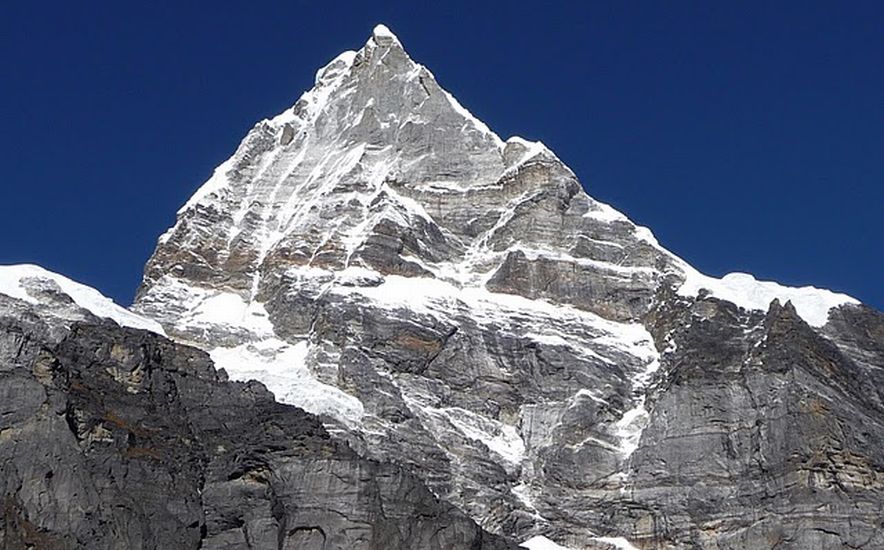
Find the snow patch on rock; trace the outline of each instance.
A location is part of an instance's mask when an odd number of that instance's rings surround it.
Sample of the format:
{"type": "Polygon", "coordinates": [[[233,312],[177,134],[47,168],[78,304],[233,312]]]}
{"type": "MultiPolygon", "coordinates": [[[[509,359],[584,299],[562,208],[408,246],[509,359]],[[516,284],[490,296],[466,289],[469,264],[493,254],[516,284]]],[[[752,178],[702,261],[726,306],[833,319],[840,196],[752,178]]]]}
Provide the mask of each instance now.
{"type": "Polygon", "coordinates": [[[529,550],[570,550],[570,549],[560,545],[543,536],[535,536],[518,545],[529,550]]]}
{"type": "Polygon", "coordinates": [[[620,550],[638,550],[638,548],[631,544],[628,540],[623,537],[593,537],[593,541],[601,542],[612,546],[620,550]]]}
{"type": "Polygon", "coordinates": [[[151,331],[162,335],[166,335],[159,323],[138,315],[118,305],[95,289],[38,266],[30,264],[0,265],[0,293],[34,304],[38,304],[42,302],[28,291],[33,287],[28,280],[40,280],[53,282],[80,307],[98,317],[111,319],[122,326],[151,331]]]}
{"type": "Polygon", "coordinates": [[[313,414],[329,416],[352,426],[358,424],[364,414],[363,405],[358,399],[333,386],[321,383],[314,376],[307,366],[307,357],[311,348],[306,340],[293,345],[274,338],[229,348],[221,347],[211,350],[210,355],[216,366],[225,370],[232,379],[242,381],[256,380],[264,384],[280,402],[297,406],[313,414]]]}
{"type": "Polygon", "coordinates": [[[720,279],[703,274],[683,260],[659,244],[650,229],[637,225],[633,232],[637,237],[665,253],[673,259],[684,277],[684,281],[677,291],[679,295],[693,297],[697,296],[704,289],[716,298],[731,302],[744,309],[750,310],[767,311],[772,301],[776,299],[783,303],[790,301],[799,315],[811,326],[820,327],[826,324],[830,309],[846,304],[859,304],[860,302],[851,296],[811,286],[797,287],[790,287],[771,281],[760,281],[750,274],[737,272],[726,274],[720,279]]]}
{"type": "Polygon", "coordinates": [[[786,286],[770,281],[760,281],[750,274],[742,273],[730,273],[719,279],[707,276],[691,268],[685,269],[686,279],[683,285],[678,289],[678,294],[686,296],[695,296],[703,289],[708,290],[714,297],[731,302],[744,309],[767,311],[771,302],[776,299],[783,303],[790,301],[800,316],[811,326],[820,327],[826,324],[830,309],[846,304],[858,304],[859,301],[847,295],[809,286],[799,288],[786,286]]]}

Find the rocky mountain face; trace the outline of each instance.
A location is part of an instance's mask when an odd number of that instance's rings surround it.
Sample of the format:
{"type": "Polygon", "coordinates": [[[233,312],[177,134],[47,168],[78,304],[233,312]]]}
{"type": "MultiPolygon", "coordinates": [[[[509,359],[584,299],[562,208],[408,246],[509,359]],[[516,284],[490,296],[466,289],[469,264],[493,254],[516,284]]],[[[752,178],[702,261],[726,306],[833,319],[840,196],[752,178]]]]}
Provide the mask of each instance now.
{"type": "Polygon", "coordinates": [[[394,464],[369,461],[329,435],[317,418],[292,406],[281,404],[258,382],[229,382],[223,371],[216,371],[206,353],[150,332],[122,327],[83,308],[57,284],[59,277],[29,268],[20,287],[27,300],[0,295],[0,522],[0,549],[189,549],[420,548],[477,550],[515,548],[515,544],[483,531],[459,509],[438,500],[418,478],[394,464]]]}
{"type": "MultiPolygon", "coordinates": [[[[90,320],[71,329],[35,331],[54,358],[51,377],[10,351],[20,375],[61,399],[86,401],[83,419],[64,426],[94,483],[125,493],[126,477],[107,478],[115,468],[155,468],[135,480],[154,486],[142,509],[110,507],[140,529],[165,513],[180,519],[179,540],[200,535],[204,548],[289,548],[286,536],[296,536],[293,548],[504,548],[512,539],[534,550],[554,548],[880,548],[884,540],[884,315],[842,295],[813,288],[790,288],[742,274],[708,278],[659,245],[650,231],[586,194],[574,173],[543,144],[514,137],[504,141],[462,107],[385,27],[379,25],[360,51],[343,53],[317,72],[315,87],[279,116],[257,123],[233,154],[179,211],[177,221],[159,240],[131,313],[104,308],[95,316],[167,334],[172,340],[90,320]],[[117,407],[128,425],[164,428],[142,436],[100,418],[117,407]],[[170,446],[170,441],[185,442],[157,457],[129,457],[120,449],[170,446]],[[172,487],[182,502],[160,510],[149,505],[172,487]],[[110,441],[87,439],[96,425],[111,433],[110,441]]],[[[7,532],[83,533],[22,505],[46,494],[40,485],[7,516],[7,532]]],[[[18,304],[42,319],[48,314],[38,287],[18,284],[18,304]]],[[[112,521],[98,514],[83,525],[112,521]]],[[[48,443],[25,438],[32,449],[48,443]]]]}

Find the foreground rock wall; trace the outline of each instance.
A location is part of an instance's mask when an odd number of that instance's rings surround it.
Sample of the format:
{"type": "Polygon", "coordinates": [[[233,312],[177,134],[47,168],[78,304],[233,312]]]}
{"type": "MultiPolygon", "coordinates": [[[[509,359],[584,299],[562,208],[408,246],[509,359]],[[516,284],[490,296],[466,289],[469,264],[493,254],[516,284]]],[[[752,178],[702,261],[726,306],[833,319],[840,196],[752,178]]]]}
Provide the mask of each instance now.
{"type": "Polygon", "coordinates": [[[121,328],[108,321],[98,324],[74,324],[69,332],[46,322],[17,303],[15,316],[0,315],[0,549],[269,549],[327,550],[334,548],[361,549],[504,549],[514,546],[485,532],[456,508],[435,498],[418,479],[396,466],[362,459],[344,444],[331,439],[317,419],[299,409],[277,403],[261,384],[227,382],[225,373],[216,371],[205,353],[144,331],[121,328]]]}

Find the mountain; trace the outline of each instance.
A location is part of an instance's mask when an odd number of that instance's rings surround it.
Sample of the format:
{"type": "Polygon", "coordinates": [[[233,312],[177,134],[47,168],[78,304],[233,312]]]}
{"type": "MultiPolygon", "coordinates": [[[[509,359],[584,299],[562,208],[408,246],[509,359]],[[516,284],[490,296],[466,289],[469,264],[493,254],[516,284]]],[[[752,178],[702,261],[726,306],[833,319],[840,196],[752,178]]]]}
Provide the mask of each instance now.
{"type": "MultiPolygon", "coordinates": [[[[321,481],[309,481],[298,497],[327,496],[323,510],[296,527],[319,530],[297,543],[304,549],[381,548],[362,530],[339,524],[340,514],[364,526],[364,516],[327,511],[351,493],[416,493],[432,513],[416,512],[396,498],[395,518],[432,517],[425,527],[451,526],[461,539],[388,538],[386,548],[413,548],[504,547],[514,540],[529,548],[876,548],[884,542],[884,315],[844,295],[810,287],[794,289],[741,274],[709,278],[658,244],[650,231],[588,195],[575,174],[544,144],[514,137],[504,141],[462,107],[384,26],[377,26],[362,49],[342,53],[317,72],[315,86],[283,113],[258,123],[229,158],[179,211],[175,225],[160,237],[131,311],[176,342],[124,328],[75,328],[72,346],[93,350],[125,333],[140,350],[148,337],[184,356],[199,356],[199,372],[225,388],[207,406],[212,414],[238,417],[222,446],[258,440],[286,456],[293,453],[290,440],[308,422],[321,443],[366,466],[358,480],[323,470],[321,481]],[[262,400],[256,418],[231,387],[267,388],[281,405],[262,400]],[[382,471],[408,477],[408,489],[363,488],[382,471]],[[262,410],[286,406],[285,429],[275,431],[262,410]],[[219,375],[193,347],[208,353],[219,375]]],[[[259,548],[243,515],[263,507],[236,489],[222,515],[231,518],[203,548],[259,548]]],[[[182,366],[151,352],[151,367],[178,377],[182,366]]],[[[115,359],[112,353],[80,360],[76,374],[115,359]]],[[[373,525],[371,536],[403,529],[373,525]]],[[[263,469],[246,469],[241,476],[266,476],[263,469]]],[[[202,451],[196,473],[213,459],[202,451]]],[[[201,388],[181,397],[199,403],[201,388]]],[[[290,527],[274,515],[276,534],[290,527]]]]}
{"type": "Polygon", "coordinates": [[[515,548],[514,544],[484,531],[454,506],[440,501],[414,476],[396,465],[364,460],[345,444],[332,438],[316,418],[297,408],[278,403],[260,383],[231,383],[203,351],[167,340],[158,325],[116,306],[96,291],[34,266],[0,266],[0,511],[0,548],[11,550],[221,548],[343,548],[356,539],[367,549],[405,548],[499,550],[515,548]]]}

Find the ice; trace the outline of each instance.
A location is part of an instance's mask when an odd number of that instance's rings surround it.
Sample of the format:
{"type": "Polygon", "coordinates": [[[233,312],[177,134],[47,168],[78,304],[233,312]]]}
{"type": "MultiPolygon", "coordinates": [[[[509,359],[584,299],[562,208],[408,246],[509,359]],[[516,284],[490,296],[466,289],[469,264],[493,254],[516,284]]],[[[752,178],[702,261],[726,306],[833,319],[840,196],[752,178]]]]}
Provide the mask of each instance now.
{"type": "MultiPolygon", "coordinates": [[[[702,288],[708,290],[714,297],[731,302],[745,309],[767,311],[771,302],[776,299],[783,303],[791,301],[797,312],[809,325],[821,328],[827,321],[829,312],[832,308],[845,304],[858,304],[859,301],[847,295],[811,286],[799,287],[790,287],[771,281],[760,281],[750,274],[737,272],[728,274],[720,279],[704,275],[667,249],[661,246],[649,228],[641,226],[635,226],[632,233],[636,238],[649,244],[669,256],[686,279],[677,292],[684,296],[696,296],[702,288]]],[[[594,209],[587,212],[584,216],[606,222],[621,221],[629,222],[627,217],[605,204],[593,200],[594,209]]]]}
{"type": "Polygon", "coordinates": [[[280,402],[294,405],[314,414],[328,416],[350,426],[357,425],[364,414],[364,408],[359,399],[333,386],[319,382],[307,365],[310,347],[307,341],[287,342],[277,338],[267,312],[262,303],[248,300],[236,293],[212,290],[187,285],[167,275],[160,280],[156,287],[160,301],[182,309],[175,323],[176,330],[197,332],[214,328],[236,335],[247,342],[234,346],[219,346],[207,350],[218,368],[223,368],[232,379],[241,381],[256,380],[264,384],[280,402]]]}
{"type": "Polygon", "coordinates": [[[502,139],[495,133],[483,122],[477,118],[458,102],[456,98],[446,90],[442,90],[445,96],[453,108],[479,131],[484,134],[492,140],[501,151],[505,145],[502,139]]]}
{"type": "Polygon", "coordinates": [[[587,211],[584,215],[584,217],[591,218],[605,223],[618,222],[628,222],[628,218],[612,207],[604,203],[597,201],[592,201],[593,208],[587,211]]]}
{"type": "Polygon", "coordinates": [[[641,396],[637,406],[625,412],[621,418],[615,424],[615,434],[621,441],[619,450],[626,459],[639,447],[641,435],[649,420],[649,414],[645,406],[645,397],[641,396]]]}
{"type": "MultiPolygon", "coordinates": [[[[236,161],[235,155],[216,168],[211,176],[190,198],[177,212],[179,216],[186,211],[205,201],[205,199],[219,192],[224,188],[229,185],[227,174],[234,165],[236,161]]],[[[161,242],[165,242],[174,231],[174,227],[161,237],[161,242]]]]}
{"type": "Polygon", "coordinates": [[[588,398],[596,402],[601,404],[608,405],[609,403],[608,401],[598,396],[594,391],[585,388],[578,390],[574,397],[574,400],[584,397],[588,398]]]}
{"type": "Polygon", "coordinates": [[[631,544],[628,540],[623,537],[593,537],[593,540],[611,545],[620,550],[638,550],[638,548],[631,544]]]}
{"type": "Polygon", "coordinates": [[[523,481],[511,487],[511,493],[527,508],[533,512],[538,517],[540,517],[535,505],[530,486],[523,481]]]}
{"type": "Polygon", "coordinates": [[[525,445],[517,429],[513,426],[498,422],[464,409],[458,408],[447,408],[444,412],[453,425],[461,431],[465,436],[483,443],[493,452],[511,464],[516,465],[520,464],[525,455],[525,445]]]}
{"type": "Polygon", "coordinates": [[[766,311],[773,300],[777,299],[783,303],[790,301],[800,316],[811,326],[820,327],[826,324],[830,309],[845,304],[859,304],[858,300],[846,295],[810,286],[797,288],[784,286],[774,282],[757,280],[754,276],[744,273],[731,273],[719,279],[704,275],[693,269],[687,268],[685,282],[678,290],[679,295],[694,296],[702,289],[707,289],[714,297],[729,301],[745,309],[766,311]]]}
{"type": "Polygon", "coordinates": [[[402,396],[411,411],[420,417],[423,423],[443,429],[452,426],[468,439],[482,444],[502,459],[510,471],[515,471],[524,459],[526,450],[524,442],[516,427],[481,415],[459,407],[438,408],[427,402],[426,396],[418,395],[411,395],[402,391],[402,396]]]}
{"type": "MultiPolygon", "coordinates": [[[[358,52],[351,50],[347,50],[338,55],[323,67],[317,71],[314,81],[317,86],[334,82],[346,72],[352,65],[358,52]]],[[[291,110],[286,111],[291,113],[291,110]]]]}
{"type": "Polygon", "coordinates": [[[165,335],[163,329],[159,323],[142,317],[119,306],[96,290],[90,287],[73,281],[61,275],[49,271],[39,266],[30,264],[0,265],[0,293],[34,304],[39,304],[39,300],[29,294],[27,280],[33,278],[52,281],[80,307],[87,310],[98,317],[109,318],[123,326],[145,330],[165,335]]]}
{"type": "Polygon", "coordinates": [[[528,259],[535,260],[543,258],[546,259],[590,267],[603,271],[608,271],[630,277],[635,274],[642,273],[649,275],[653,275],[659,273],[655,268],[639,266],[622,266],[617,264],[584,258],[578,258],[566,253],[549,249],[545,250],[520,246],[513,246],[508,249],[507,252],[519,250],[524,253],[528,259]]]}
{"type": "Polygon", "coordinates": [[[348,425],[357,425],[364,414],[363,405],[357,398],[346,393],[336,387],[319,382],[306,365],[309,349],[307,340],[293,345],[274,338],[258,342],[245,344],[231,348],[220,347],[210,351],[210,355],[216,366],[225,370],[232,379],[241,381],[256,380],[264,384],[274,395],[278,401],[297,406],[313,414],[330,416],[348,425]]]}
{"type": "Polygon", "coordinates": [[[494,323],[498,325],[518,324],[517,328],[522,334],[531,333],[550,343],[562,343],[550,332],[549,325],[553,324],[578,327],[596,332],[595,343],[616,349],[649,360],[656,355],[650,335],[641,323],[622,323],[608,320],[590,312],[566,305],[555,304],[539,299],[531,299],[516,295],[492,292],[481,286],[460,287],[447,281],[423,277],[407,277],[391,275],[384,278],[383,284],[369,287],[334,287],[329,291],[346,296],[358,296],[369,299],[376,306],[392,310],[410,311],[452,321],[452,314],[461,311],[466,312],[479,323],[494,323]]]}
{"type": "Polygon", "coordinates": [[[220,327],[224,329],[238,329],[256,339],[274,336],[273,326],[269,319],[269,315],[261,302],[249,301],[239,294],[203,288],[186,284],[172,276],[166,275],[159,279],[153,287],[152,300],[163,305],[167,314],[178,313],[174,323],[178,331],[200,331],[220,327]]]}
{"type": "Polygon", "coordinates": [[[703,274],[683,260],[659,244],[650,229],[637,225],[634,230],[634,235],[668,255],[674,262],[685,278],[684,282],[678,289],[678,295],[696,297],[701,289],[709,291],[712,296],[732,303],[744,309],[750,310],[767,311],[772,301],[777,298],[782,304],[790,300],[798,313],[810,326],[820,327],[826,324],[830,309],[846,304],[859,304],[858,300],[850,296],[811,286],[799,287],[789,287],[775,282],[757,280],[752,274],[736,272],[727,274],[720,279],[703,274]]]}
{"type": "MultiPolygon", "coordinates": [[[[560,545],[543,536],[536,536],[520,544],[520,547],[526,548],[530,550],[573,550],[560,545]]],[[[592,537],[592,540],[612,546],[620,550],[639,550],[623,537],[592,537]]]]}
{"type": "Polygon", "coordinates": [[[644,369],[634,376],[631,381],[633,395],[638,396],[634,407],[626,411],[616,423],[614,433],[621,441],[620,450],[624,458],[628,458],[638,448],[641,436],[650,419],[649,413],[645,406],[647,391],[652,377],[660,368],[659,356],[652,343],[648,350],[651,355],[651,359],[644,369]]]}
{"type": "Polygon", "coordinates": [[[385,38],[390,38],[398,40],[398,39],[385,24],[377,24],[374,28],[372,33],[374,37],[385,38]]]}
{"type": "Polygon", "coordinates": [[[570,549],[560,545],[543,536],[535,536],[520,544],[519,546],[531,550],[570,550],[570,549]]]}
{"type": "MultiPolygon", "coordinates": [[[[249,305],[241,296],[231,293],[218,292],[203,299],[193,310],[193,318],[211,320],[211,322],[238,326],[246,324],[254,324],[254,308],[250,311],[249,305]]],[[[264,328],[272,332],[272,327],[264,316],[264,328]]]]}

